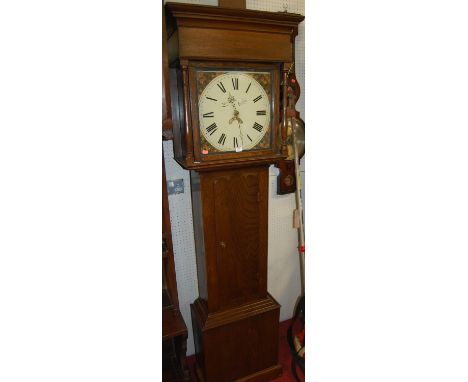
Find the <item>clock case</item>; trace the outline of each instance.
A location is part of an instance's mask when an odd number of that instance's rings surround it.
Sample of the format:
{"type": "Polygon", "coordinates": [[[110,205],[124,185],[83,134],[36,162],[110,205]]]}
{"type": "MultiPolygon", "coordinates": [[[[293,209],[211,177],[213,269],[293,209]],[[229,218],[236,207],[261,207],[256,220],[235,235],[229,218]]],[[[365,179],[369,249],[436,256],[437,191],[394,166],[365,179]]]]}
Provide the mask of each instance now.
{"type": "Polygon", "coordinates": [[[287,156],[286,138],[287,76],[294,60],[294,41],[302,15],[279,12],[275,13],[176,3],[167,3],[168,46],[169,56],[174,144],[174,157],[182,167],[191,171],[191,186],[199,297],[190,305],[196,356],[196,371],[199,382],[258,382],[271,380],[281,375],[282,367],[278,362],[278,338],[280,306],[267,290],[269,166],[287,156]],[[226,153],[204,157],[198,156],[198,105],[195,93],[193,71],[206,66],[213,68],[268,69],[275,73],[271,133],[275,139],[270,150],[254,150],[238,153],[226,153]]]}

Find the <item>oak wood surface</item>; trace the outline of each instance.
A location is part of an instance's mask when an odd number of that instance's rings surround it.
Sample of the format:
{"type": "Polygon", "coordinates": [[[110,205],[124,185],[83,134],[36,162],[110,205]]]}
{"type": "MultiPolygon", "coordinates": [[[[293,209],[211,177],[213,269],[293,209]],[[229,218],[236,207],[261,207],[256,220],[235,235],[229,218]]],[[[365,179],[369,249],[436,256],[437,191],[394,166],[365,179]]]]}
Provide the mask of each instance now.
{"type": "Polygon", "coordinates": [[[181,315],[179,310],[173,308],[164,310],[163,310],[162,314],[163,340],[167,340],[180,335],[187,335],[187,329],[184,321],[181,315]]]}
{"type": "Polygon", "coordinates": [[[279,305],[268,293],[264,299],[238,306],[228,310],[213,313],[209,313],[206,303],[200,299],[196,300],[191,306],[195,343],[199,379],[207,382],[214,381],[221,382],[244,381],[264,381],[273,379],[281,374],[282,368],[277,361],[279,320],[279,305]]]}
{"type": "Polygon", "coordinates": [[[165,8],[163,5],[162,10],[163,14],[162,37],[162,119],[163,139],[172,139],[173,130],[171,100],[169,78],[168,53],[167,46],[167,41],[165,19],[165,8]]]}
{"type": "Polygon", "coordinates": [[[207,28],[223,25],[227,29],[239,30],[240,29],[248,29],[254,31],[276,31],[279,33],[291,34],[293,37],[297,36],[298,28],[298,24],[304,20],[304,16],[298,14],[282,12],[269,12],[246,9],[234,9],[212,6],[167,2],[166,6],[169,12],[167,16],[168,22],[168,37],[172,36],[178,26],[186,26],[203,25],[207,28]]]}
{"type": "Polygon", "coordinates": [[[179,30],[179,56],[193,59],[218,59],[221,55],[224,60],[229,60],[240,59],[250,61],[288,61],[292,54],[292,47],[289,36],[285,34],[272,34],[268,32],[256,32],[240,30],[235,31],[231,30],[227,31],[221,29],[220,30],[191,27],[189,28],[183,28],[179,30]],[[205,43],[199,44],[200,39],[205,43]],[[253,56],[256,60],[251,60],[253,56]]]}
{"type": "Polygon", "coordinates": [[[211,311],[214,311],[265,296],[267,291],[267,246],[268,178],[268,166],[249,167],[241,171],[233,170],[223,170],[197,173],[191,172],[192,192],[193,218],[196,225],[194,234],[197,252],[198,275],[200,296],[206,299],[211,311]]]}
{"type": "Polygon", "coordinates": [[[185,142],[182,135],[184,130],[183,123],[184,125],[184,117],[183,113],[184,111],[182,81],[182,72],[177,68],[169,68],[169,72],[170,88],[172,109],[173,139],[174,158],[183,158],[185,153],[185,142]]]}
{"type": "Polygon", "coordinates": [[[290,193],[293,193],[296,189],[295,170],[294,161],[290,160],[282,160],[276,165],[279,169],[279,173],[277,177],[277,194],[282,195],[290,193]]]}

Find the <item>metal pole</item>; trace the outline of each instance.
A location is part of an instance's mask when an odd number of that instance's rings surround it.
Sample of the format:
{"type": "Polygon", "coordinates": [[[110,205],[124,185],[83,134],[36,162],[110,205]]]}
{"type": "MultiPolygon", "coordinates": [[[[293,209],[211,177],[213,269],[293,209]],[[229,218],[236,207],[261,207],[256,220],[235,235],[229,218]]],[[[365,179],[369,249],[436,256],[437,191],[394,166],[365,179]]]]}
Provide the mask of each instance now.
{"type": "Polygon", "coordinates": [[[293,147],[294,153],[295,172],[296,180],[296,192],[295,190],[296,206],[298,212],[299,228],[298,226],[299,245],[298,250],[300,258],[301,289],[301,295],[304,296],[305,292],[305,241],[304,234],[303,217],[303,213],[302,202],[300,193],[302,188],[300,174],[298,152],[297,148],[296,135],[296,118],[291,118],[292,126],[293,147]]]}

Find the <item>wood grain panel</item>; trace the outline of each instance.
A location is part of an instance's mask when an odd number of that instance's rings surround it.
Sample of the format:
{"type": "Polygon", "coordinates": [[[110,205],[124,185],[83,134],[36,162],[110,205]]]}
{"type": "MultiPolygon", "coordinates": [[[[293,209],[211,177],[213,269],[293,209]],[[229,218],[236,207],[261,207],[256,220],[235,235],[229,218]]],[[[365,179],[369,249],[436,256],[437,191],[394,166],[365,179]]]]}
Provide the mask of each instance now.
{"type": "Polygon", "coordinates": [[[216,236],[219,241],[217,257],[218,261],[218,273],[224,275],[219,281],[220,297],[222,302],[221,306],[228,306],[243,301],[247,296],[258,294],[258,287],[257,282],[259,275],[258,263],[259,233],[258,175],[254,174],[243,174],[237,173],[232,176],[220,178],[214,181],[216,221],[216,236]]]}
{"type": "Polygon", "coordinates": [[[172,119],[171,121],[172,113],[170,91],[169,77],[168,60],[167,41],[165,19],[165,9],[162,5],[163,18],[162,31],[162,117],[163,139],[172,139],[172,119]]]}
{"type": "Polygon", "coordinates": [[[277,352],[271,350],[273,347],[271,341],[277,341],[278,333],[273,333],[272,328],[278,327],[278,323],[277,312],[268,312],[266,313],[210,330],[205,335],[207,342],[216,341],[220,346],[211,348],[206,350],[206,357],[216,360],[216,365],[207,365],[207,379],[220,382],[222,381],[229,382],[244,376],[269,367],[276,364],[277,352]],[[220,378],[219,368],[223,368],[223,377],[220,378]],[[236,353],[236,357],[231,356],[236,353]]]}
{"type": "Polygon", "coordinates": [[[200,173],[202,192],[204,196],[203,217],[205,252],[207,263],[213,270],[217,277],[208,282],[208,303],[211,311],[222,309],[254,299],[263,298],[266,294],[267,238],[267,223],[266,219],[268,207],[267,203],[268,193],[268,168],[265,166],[246,169],[242,171],[232,170],[227,170],[204,173],[200,173]]]}
{"type": "Polygon", "coordinates": [[[291,61],[292,55],[292,46],[289,35],[285,34],[275,34],[259,32],[208,29],[204,28],[179,28],[179,56],[192,59],[218,59],[222,56],[224,60],[245,60],[266,61],[291,61]],[[203,44],[199,43],[203,40],[203,44]]]}
{"type": "Polygon", "coordinates": [[[304,16],[297,14],[282,12],[268,12],[246,9],[230,9],[218,7],[176,3],[166,3],[168,10],[168,34],[170,37],[177,27],[186,26],[218,26],[222,25],[224,29],[235,30],[267,31],[271,33],[283,33],[290,34],[292,39],[297,35],[298,29],[298,25],[304,18],[304,16]]]}
{"type": "Polygon", "coordinates": [[[200,179],[197,172],[191,172],[191,187],[192,205],[194,229],[194,237],[195,241],[196,257],[198,281],[199,296],[204,299],[208,298],[207,282],[206,269],[204,236],[203,238],[204,227],[202,211],[203,207],[202,200],[200,183],[200,179]]]}
{"type": "Polygon", "coordinates": [[[201,381],[209,382],[256,381],[266,381],[271,380],[281,374],[281,365],[277,364],[279,304],[268,294],[265,299],[253,303],[235,307],[229,310],[212,313],[208,313],[205,303],[200,299],[196,300],[191,306],[192,319],[195,335],[198,339],[199,344],[203,342],[203,351],[197,359],[199,369],[198,373],[201,381]]]}

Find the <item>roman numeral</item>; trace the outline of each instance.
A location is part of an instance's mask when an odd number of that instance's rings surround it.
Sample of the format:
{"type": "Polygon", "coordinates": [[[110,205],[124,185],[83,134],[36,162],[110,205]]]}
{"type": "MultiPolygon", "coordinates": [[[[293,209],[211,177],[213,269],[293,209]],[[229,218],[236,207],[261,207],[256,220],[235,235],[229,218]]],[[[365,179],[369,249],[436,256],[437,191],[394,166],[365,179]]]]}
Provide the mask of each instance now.
{"type": "Polygon", "coordinates": [[[214,101],[216,101],[218,100],[207,96],[206,98],[214,101]]]}
{"type": "Polygon", "coordinates": [[[251,84],[250,82],[245,92],[246,94],[248,92],[251,85],[251,84]]]}
{"type": "Polygon", "coordinates": [[[223,133],[218,141],[218,143],[224,145],[226,139],[226,135],[223,133]]]}
{"type": "Polygon", "coordinates": [[[255,114],[260,115],[266,115],[266,110],[260,110],[255,112],[257,113],[255,114]]]}
{"type": "Polygon", "coordinates": [[[234,78],[230,79],[232,80],[233,89],[236,90],[238,90],[238,78],[234,78]]]}
{"type": "Polygon", "coordinates": [[[247,134],[248,139],[251,141],[252,141],[251,137],[247,134]]]}
{"type": "Polygon", "coordinates": [[[253,128],[259,132],[261,132],[263,128],[263,126],[259,124],[256,121],[253,126],[253,128]]]}
{"type": "Polygon", "coordinates": [[[261,99],[262,97],[262,95],[260,95],[253,100],[254,102],[255,103],[261,99]]]}
{"type": "Polygon", "coordinates": [[[234,137],[233,140],[234,146],[235,148],[239,146],[238,145],[237,137],[234,137]]]}
{"type": "Polygon", "coordinates": [[[206,131],[211,135],[217,130],[217,126],[216,123],[214,123],[212,124],[206,128],[206,131]]]}
{"type": "MultiPolygon", "coordinates": [[[[204,116],[202,117],[206,118],[210,117],[214,117],[214,112],[209,112],[202,115],[204,116]]],[[[257,113],[258,115],[258,112],[257,113]]]]}
{"type": "Polygon", "coordinates": [[[219,82],[217,85],[221,90],[223,93],[226,93],[226,90],[222,82],[219,82]]]}

